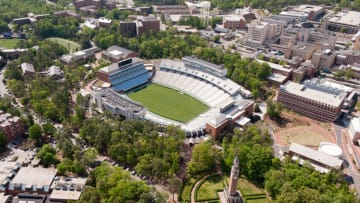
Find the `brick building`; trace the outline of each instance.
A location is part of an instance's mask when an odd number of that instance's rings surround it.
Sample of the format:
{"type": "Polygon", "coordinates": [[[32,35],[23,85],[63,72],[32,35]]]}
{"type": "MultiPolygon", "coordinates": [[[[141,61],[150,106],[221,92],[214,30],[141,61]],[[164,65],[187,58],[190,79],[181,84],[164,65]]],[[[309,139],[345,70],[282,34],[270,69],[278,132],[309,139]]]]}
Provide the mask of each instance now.
{"type": "Polygon", "coordinates": [[[304,82],[304,84],[300,84],[292,82],[288,82],[284,85],[280,86],[277,97],[277,101],[282,103],[284,106],[304,115],[321,121],[330,122],[334,121],[338,116],[344,104],[346,97],[346,93],[342,90],[331,87],[321,84],[314,80],[310,81],[309,80],[304,82]]]}
{"type": "Polygon", "coordinates": [[[231,16],[225,16],[223,19],[223,24],[224,28],[231,30],[242,29],[240,28],[245,28],[247,27],[245,18],[240,16],[233,15],[231,16]]]}
{"type": "Polygon", "coordinates": [[[6,113],[0,110],[0,130],[4,132],[6,134],[6,138],[8,141],[11,140],[15,139],[19,136],[21,136],[24,132],[24,126],[19,117],[15,116],[10,115],[12,114],[6,113]]]}

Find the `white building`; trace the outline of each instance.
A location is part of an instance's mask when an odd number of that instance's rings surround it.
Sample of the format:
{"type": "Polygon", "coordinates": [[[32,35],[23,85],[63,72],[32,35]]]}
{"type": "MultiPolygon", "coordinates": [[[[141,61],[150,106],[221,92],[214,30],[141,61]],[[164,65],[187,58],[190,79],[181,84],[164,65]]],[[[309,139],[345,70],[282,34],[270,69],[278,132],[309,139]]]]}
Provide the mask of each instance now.
{"type": "Polygon", "coordinates": [[[359,144],[360,146],[360,119],[359,117],[355,117],[351,120],[348,131],[350,137],[354,144],[359,144]]]}

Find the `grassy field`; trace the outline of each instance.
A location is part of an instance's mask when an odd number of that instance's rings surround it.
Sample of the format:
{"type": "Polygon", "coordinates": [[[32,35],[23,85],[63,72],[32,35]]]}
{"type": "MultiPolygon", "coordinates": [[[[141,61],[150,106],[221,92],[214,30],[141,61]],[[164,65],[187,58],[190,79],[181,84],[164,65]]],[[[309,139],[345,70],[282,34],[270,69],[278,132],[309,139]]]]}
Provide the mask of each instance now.
{"type": "Polygon", "coordinates": [[[256,186],[245,179],[243,178],[239,178],[238,183],[238,189],[241,191],[242,195],[248,195],[255,194],[264,193],[264,190],[257,187],[256,186]]]}
{"type": "Polygon", "coordinates": [[[190,202],[191,200],[191,192],[192,188],[196,182],[196,179],[192,179],[194,178],[187,180],[182,191],[181,196],[183,202],[190,202]]]}
{"type": "Polygon", "coordinates": [[[0,47],[5,47],[3,48],[10,49],[15,48],[16,44],[21,40],[19,39],[0,39],[0,47]]]}
{"type": "Polygon", "coordinates": [[[49,40],[57,43],[63,46],[68,49],[70,53],[76,52],[76,51],[80,50],[80,45],[78,43],[62,38],[52,37],[50,38],[46,38],[49,40]]]}
{"type": "Polygon", "coordinates": [[[222,176],[218,175],[214,175],[216,176],[211,176],[207,178],[203,184],[202,184],[198,190],[196,198],[196,201],[198,201],[210,199],[214,199],[218,198],[217,191],[220,190],[224,189],[222,176]]]}
{"type": "Polygon", "coordinates": [[[145,88],[138,91],[133,92],[128,95],[130,98],[142,104],[146,107],[152,112],[167,118],[181,122],[185,123],[193,119],[208,109],[206,105],[195,99],[185,94],[169,88],[154,84],[150,84],[145,88]]]}

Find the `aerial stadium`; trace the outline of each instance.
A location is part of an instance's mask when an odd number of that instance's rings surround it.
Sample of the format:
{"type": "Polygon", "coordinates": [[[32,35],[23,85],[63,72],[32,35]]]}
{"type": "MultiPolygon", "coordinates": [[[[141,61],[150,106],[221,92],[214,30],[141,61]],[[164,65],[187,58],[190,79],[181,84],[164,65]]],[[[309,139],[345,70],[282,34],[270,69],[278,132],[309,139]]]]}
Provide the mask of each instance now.
{"type": "Polygon", "coordinates": [[[138,58],[131,58],[115,63],[103,68],[98,71],[98,79],[109,84],[110,88],[105,88],[96,92],[95,100],[98,106],[102,110],[108,110],[114,114],[118,114],[128,119],[143,119],[158,123],[162,125],[176,125],[188,132],[204,132],[206,131],[215,136],[228,128],[229,123],[235,123],[245,116],[252,113],[253,105],[253,101],[249,99],[252,95],[249,91],[227,78],[227,71],[221,66],[204,61],[194,57],[187,56],[180,60],[175,60],[163,59],[158,66],[151,71],[146,69],[142,60],[138,58]]]}

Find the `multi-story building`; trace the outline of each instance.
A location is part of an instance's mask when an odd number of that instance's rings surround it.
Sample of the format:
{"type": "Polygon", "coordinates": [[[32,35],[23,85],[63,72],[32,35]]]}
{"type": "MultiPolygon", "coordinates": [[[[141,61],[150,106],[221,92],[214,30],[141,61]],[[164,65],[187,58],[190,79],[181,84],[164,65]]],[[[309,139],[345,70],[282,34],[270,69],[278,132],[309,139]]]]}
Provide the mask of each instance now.
{"type": "Polygon", "coordinates": [[[144,33],[144,32],[151,31],[160,31],[160,20],[155,17],[151,16],[138,16],[137,19],[137,34],[140,35],[144,33]]]}
{"type": "Polygon", "coordinates": [[[231,15],[233,16],[227,16],[223,17],[223,27],[230,30],[234,30],[244,28],[246,28],[246,19],[241,16],[235,15],[231,15]]]}
{"type": "Polygon", "coordinates": [[[311,59],[312,64],[317,68],[321,68],[321,69],[325,68],[329,68],[333,66],[335,62],[336,57],[336,53],[330,50],[331,49],[325,49],[327,50],[322,50],[316,51],[313,55],[311,59]]]}
{"type": "Polygon", "coordinates": [[[289,59],[293,57],[299,57],[303,59],[304,60],[310,60],[313,54],[316,50],[316,46],[312,44],[308,43],[298,43],[297,45],[293,46],[289,46],[286,50],[285,54],[285,58],[289,59]]]}
{"type": "Polygon", "coordinates": [[[342,50],[337,52],[336,60],[336,64],[345,64],[345,65],[357,63],[358,64],[360,64],[360,50],[342,50]]]}
{"type": "Polygon", "coordinates": [[[120,22],[120,31],[123,36],[128,37],[134,37],[148,31],[160,31],[160,20],[155,17],[151,16],[138,16],[137,15],[136,20],[129,22],[120,22]]]}
{"type": "Polygon", "coordinates": [[[307,15],[307,19],[310,20],[315,20],[321,15],[324,13],[324,8],[323,6],[311,5],[306,4],[302,4],[292,9],[292,11],[301,12],[305,13],[307,15]]]}
{"type": "Polygon", "coordinates": [[[323,24],[323,29],[339,32],[343,32],[351,34],[357,33],[359,31],[360,27],[360,12],[354,11],[348,11],[344,10],[340,12],[338,12],[327,18],[323,24]]]}
{"type": "Polygon", "coordinates": [[[115,45],[112,46],[110,46],[106,51],[105,49],[102,53],[102,57],[105,59],[109,60],[114,63],[119,61],[124,60],[128,58],[137,57],[137,53],[119,46],[115,45]]]}
{"type": "Polygon", "coordinates": [[[308,16],[305,12],[299,11],[282,11],[277,17],[277,18],[285,20],[289,22],[290,23],[297,23],[306,22],[308,16]]]}
{"type": "Polygon", "coordinates": [[[101,51],[101,49],[97,47],[93,47],[88,49],[83,50],[70,54],[65,55],[60,58],[60,60],[63,64],[70,65],[75,65],[73,64],[84,62],[94,57],[97,52],[101,51]]]}
{"type": "Polygon", "coordinates": [[[153,9],[155,13],[163,14],[166,15],[183,14],[190,15],[192,11],[185,5],[153,5],[153,9]]]}
{"type": "Polygon", "coordinates": [[[120,32],[122,36],[127,37],[133,37],[137,36],[137,27],[136,22],[121,21],[120,24],[120,32]]]}
{"type": "Polygon", "coordinates": [[[75,18],[79,20],[81,19],[81,16],[78,14],[72,11],[68,10],[64,10],[62,11],[57,11],[53,13],[55,16],[62,17],[71,17],[75,18]]]}
{"type": "Polygon", "coordinates": [[[7,113],[4,112],[0,110],[0,130],[4,132],[8,141],[11,140],[15,139],[19,136],[23,135],[24,131],[24,126],[20,118],[16,116],[12,116],[11,114],[7,113]]]}
{"type": "Polygon", "coordinates": [[[262,23],[260,24],[252,24],[248,25],[248,33],[246,39],[246,46],[253,48],[263,47],[266,40],[268,40],[280,35],[281,34],[282,26],[274,24],[262,23]]]}
{"type": "Polygon", "coordinates": [[[339,89],[325,85],[321,84],[317,81],[313,80],[308,80],[301,84],[292,82],[288,82],[284,85],[280,86],[277,97],[277,101],[281,102],[284,106],[293,110],[297,112],[320,121],[331,122],[335,120],[338,116],[344,104],[346,97],[346,93],[339,89]]]}

